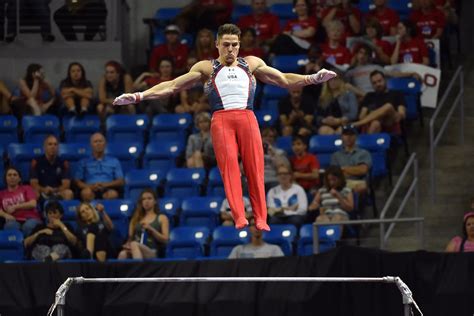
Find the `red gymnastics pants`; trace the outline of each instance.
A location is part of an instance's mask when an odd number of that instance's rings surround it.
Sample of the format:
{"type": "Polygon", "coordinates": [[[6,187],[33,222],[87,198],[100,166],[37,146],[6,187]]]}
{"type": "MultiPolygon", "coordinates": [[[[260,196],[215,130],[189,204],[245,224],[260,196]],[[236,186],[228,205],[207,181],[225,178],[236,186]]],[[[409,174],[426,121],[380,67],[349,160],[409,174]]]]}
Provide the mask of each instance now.
{"type": "Polygon", "coordinates": [[[211,133],[212,141],[217,162],[223,180],[226,196],[229,203],[236,228],[242,228],[248,224],[245,215],[239,163],[239,152],[243,165],[248,184],[250,200],[255,220],[256,228],[262,230],[270,230],[266,222],[267,214],[264,183],[264,164],[263,147],[258,124],[253,111],[249,110],[222,110],[213,113],[211,125],[211,133]]]}

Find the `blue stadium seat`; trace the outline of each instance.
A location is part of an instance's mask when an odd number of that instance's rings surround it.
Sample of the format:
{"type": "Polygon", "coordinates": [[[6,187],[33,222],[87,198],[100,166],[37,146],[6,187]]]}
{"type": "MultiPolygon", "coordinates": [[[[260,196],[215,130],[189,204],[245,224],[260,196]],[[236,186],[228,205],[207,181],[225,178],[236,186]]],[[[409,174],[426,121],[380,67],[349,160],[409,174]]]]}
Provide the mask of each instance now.
{"type": "Polygon", "coordinates": [[[43,143],[44,139],[49,135],[54,135],[59,139],[60,129],[60,122],[57,116],[51,115],[47,115],[35,116],[24,116],[22,119],[23,137],[24,143],[43,143]]]}
{"type": "Polygon", "coordinates": [[[299,69],[307,63],[308,59],[307,55],[276,55],[271,60],[271,65],[276,68],[283,72],[288,73],[299,73],[299,69]]]}
{"type": "Polygon", "coordinates": [[[184,198],[195,196],[199,196],[201,187],[203,185],[205,178],[205,170],[202,168],[176,168],[170,170],[167,174],[166,179],[165,192],[165,196],[173,197],[184,198]]]}
{"type": "MultiPolygon", "coordinates": [[[[333,248],[336,247],[336,241],[340,240],[341,236],[341,232],[339,226],[335,225],[333,226],[322,226],[318,229],[319,239],[319,252],[324,252],[333,248]]],[[[313,224],[306,224],[301,226],[299,233],[298,247],[297,254],[301,256],[302,255],[313,255],[313,224]]]]}
{"type": "Polygon", "coordinates": [[[128,200],[97,200],[92,203],[94,206],[99,203],[104,205],[104,208],[114,225],[114,229],[111,233],[110,239],[114,247],[119,248],[124,242],[128,237],[129,223],[128,218],[128,214],[127,210],[131,207],[133,207],[133,203],[128,200]]]}
{"type": "Polygon", "coordinates": [[[280,100],[284,97],[288,95],[288,90],[286,89],[271,85],[267,84],[266,84],[263,89],[263,93],[262,102],[263,104],[267,104],[271,102],[278,102],[276,101],[271,101],[274,100],[280,100]]]}
{"type": "Polygon", "coordinates": [[[239,230],[232,226],[220,226],[215,228],[212,235],[213,239],[210,246],[210,257],[219,258],[227,258],[235,246],[243,244],[246,244],[250,242],[250,235],[247,229],[239,230]]]}
{"type": "Polygon", "coordinates": [[[153,139],[153,135],[158,132],[170,132],[168,131],[180,132],[186,135],[186,132],[191,126],[193,122],[190,114],[186,113],[184,114],[160,114],[153,117],[152,124],[150,132],[150,139],[153,139]]]}
{"type": "Polygon", "coordinates": [[[9,144],[7,150],[9,159],[11,164],[18,168],[21,174],[23,183],[28,183],[30,178],[29,173],[32,159],[39,157],[43,154],[43,146],[40,142],[39,144],[9,144]]]}
{"type": "Polygon", "coordinates": [[[225,197],[225,193],[224,186],[219,169],[216,166],[209,171],[207,190],[207,192],[206,190],[208,196],[218,196],[225,197]]]}
{"type": "Polygon", "coordinates": [[[116,158],[120,161],[123,172],[124,174],[128,171],[139,167],[139,160],[143,152],[143,145],[140,138],[135,142],[127,142],[125,141],[121,142],[117,141],[112,143],[107,141],[106,154],[116,158]]]}
{"type": "Polygon", "coordinates": [[[292,137],[290,136],[279,136],[281,137],[277,137],[276,142],[275,144],[277,148],[284,150],[287,154],[288,156],[292,156],[293,155],[292,144],[292,137]]]}
{"type": "Polygon", "coordinates": [[[0,262],[10,261],[14,261],[23,260],[24,258],[23,233],[19,230],[13,229],[11,230],[0,230],[0,262]]]}
{"type": "Polygon", "coordinates": [[[61,143],[59,146],[59,155],[63,160],[67,160],[70,166],[71,174],[74,175],[78,162],[82,159],[91,156],[91,148],[89,142],[86,143],[61,143]]]}
{"type": "Polygon", "coordinates": [[[296,18],[296,14],[293,11],[293,7],[292,3],[275,3],[270,6],[270,7],[269,11],[274,14],[278,16],[281,20],[287,20],[296,18]]]}
{"type": "Polygon", "coordinates": [[[143,168],[160,169],[168,169],[176,167],[176,159],[182,154],[184,150],[184,146],[181,142],[177,141],[163,141],[159,142],[152,142],[147,145],[143,159],[143,168]]]}
{"type": "MultiPolygon", "coordinates": [[[[82,201],[76,200],[60,200],[60,202],[63,207],[64,211],[63,219],[62,217],[63,222],[68,224],[76,231],[78,225],[77,222],[77,208],[81,202],[82,201]]],[[[46,201],[45,206],[47,203],[46,201]]]]}
{"type": "Polygon", "coordinates": [[[373,0],[359,0],[358,5],[357,5],[359,10],[364,13],[367,13],[374,8],[375,8],[375,5],[373,4],[373,0]]]}
{"type": "Polygon", "coordinates": [[[390,147],[390,135],[383,133],[378,134],[362,134],[357,137],[357,146],[367,150],[371,153],[372,161],[371,175],[375,178],[379,177],[383,177],[389,174],[389,165],[387,159],[387,152],[390,147]]]}
{"type": "Polygon", "coordinates": [[[278,111],[272,110],[256,110],[255,113],[258,122],[260,127],[262,128],[275,126],[277,123],[279,119],[279,115],[278,111]]]}
{"type": "Polygon", "coordinates": [[[92,115],[87,115],[82,118],[76,117],[63,118],[63,125],[65,133],[65,138],[68,143],[74,142],[81,143],[90,143],[90,136],[95,133],[100,131],[100,120],[98,116],[92,115]]]}
{"type": "Polygon", "coordinates": [[[208,240],[210,235],[208,228],[204,227],[176,227],[171,231],[170,235],[170,239],[167,245],[166,254],[166,258],[181,258],[194,259],[205,255],[204,247],[208,240]]]}
{"type": "Polygon", "coordinates": [[[279,245],[285,255],[285,256],[289,256],[293,255],[293,244],[297,235],[297,229],[294,225],[288,224],[283,225],[271,225],[271,231],[268,232],[266,231],[263,232],[263,238],[265,242],[272,244],[279,245]]]}
{"type": "MultiPolygon", "coordinates": [[[[395,90],[403,92],[405,98],[407,109],[406,118],[409,120],[414,120],[418,119],[421,115],[421,111],[422,111],[420,99],[422,91],[421,90],[421,83],[414,78],[391,78],[387,80],[387,86],[389,90],[395,90]]],[[[422,120],[419,122],[422,123],[422,120]]]]}
{"type": "Polygon", "coordinates": [[[180,222],[180,226],[194,226],[198,227],[203,226],[208,228],[212,230],[219,225],[219,221],[220,207],[222,203],[222,198],[216,197],[191,197],[183,200],[181,210],[180,222]]]}
{"type": "Polygon", "coordinates": [[[279,99],[266,99],[262,101],[260,109],[265,110],[271,110],[279,112],[279,99]]]}
{"type": "MultiPolygon", "coordinates": [[[[0,160],[0,190],[5,188],[4,177],[3,178],[5,168],[3,160],[0,160]]],[[[3,157],[4,151],[3,147],[1,145],[0,147],[1,153],[1,157],[3,157]]]]}
{"type": "Polygon", "coordinates": [[[167,7],[165,8],[161,8],[159,9],[155,12],[154,19],[164,23],[167,24],[176,18],[176,16],[180,13],[181,9],[182,8],[174,7],[167,7]]]}
{"type": "Polygon", "coordinates": [[[150,138],[150,143],[176,142],[180,144],[181,144],[182,148],[185,148],[186,144],[186,135],[181,132],[177,131],[167,131],[163,132],[157,132],[153,134],[153,138],[150,138]]]}
{"type": "Polygon", "coordinates": [[[236,24],[242,16],[248,15],[252,13],[252,8],[250,5],[236,4],[238,5],[234,5],[231,17],[232,23],[236,24]]]}
{"type": "Polygon", "coordinates": [[[412,10],[412,0],[389,0],[388,3],[388,7],[389,7],[395,10],[399,14],[400,20],[403,20],[408,18],[412,10]]]}
{"type": "Polygon", "coordinates": [[[159,206],[160,212],[161,212],[167,216],[170,222],[170,227],[175,227],[177,224],[179,211],[181,207],[181,200],[177,198],[164,197],[162,198],[161,198],[159,202],[159,206]]]}
{"type": "Polygon", "coordinates": [[[109,116],[106,120],[106,128],[107,140],[108,142],[123,141],[135,142],[138,141],[143,143],[144,136],[149,124],[149,120],[147,116],[142,114],[136,115],[124,115],[118,114],[109,116]]]}
{"type": "Polygon", "coordinates": [[[5,146],[6,146],[11,143],[17,143],[18,141],[18,121],[15,116],[11,115],[0,115],[0,145],[5,146]]]}
{"type": "Polygon", "coordinates": [[[340,135],[315,135],[310,138],[309,147],[309,152],[316,154],[318,159],[320,163],[321,168],[326,168],[330,165],[331,155],[342,148],[342,140],[340,139],[340,135]]]}
{"type": "Polygon", "coordinates": [[[165,171],[158,169],[135,169],[127,172],[125,176],[125,190],[124,195],[126,199],[130,199],[131,201],[136,202],[139,197],[141,192],[146,188],[151,188],[156,191],[156,190],[161,184],[165,176],[165,171]]]}

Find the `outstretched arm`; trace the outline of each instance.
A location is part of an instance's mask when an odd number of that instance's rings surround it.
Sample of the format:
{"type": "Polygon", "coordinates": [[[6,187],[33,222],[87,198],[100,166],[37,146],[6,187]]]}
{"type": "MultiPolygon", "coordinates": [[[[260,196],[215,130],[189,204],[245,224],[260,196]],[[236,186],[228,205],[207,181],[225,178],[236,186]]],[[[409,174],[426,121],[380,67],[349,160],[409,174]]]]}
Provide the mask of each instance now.
{"type": "Polygon", "coordinates": [[[291,73],[283,73],[276,69],[267,65],[264,61],[259,58],[252,56],[246,58],[249,64],[254,70],[254,74],[256,78],[266,83],[278,86],[284,88],[302,87],[308,85],[322,83],[336,77],[336,73],[325,69],[322,69],[315,74],[307,75],[303,75],[291,73]]]}
{"type": "Polygon", "coordinates": [[[116,98],[113,103],[115,105],[122,105],[134,103],[138,103],[144,100],[157,99],[167,97],[192,86],[200,80],[206,72],[205,73],[205,68],[209,61],[202,61],[195,64],[188,73],[184,74],[173,80],[163,82],[156,85],[149,89],[142,92],[131,93],[123,94],[116,98]]]}

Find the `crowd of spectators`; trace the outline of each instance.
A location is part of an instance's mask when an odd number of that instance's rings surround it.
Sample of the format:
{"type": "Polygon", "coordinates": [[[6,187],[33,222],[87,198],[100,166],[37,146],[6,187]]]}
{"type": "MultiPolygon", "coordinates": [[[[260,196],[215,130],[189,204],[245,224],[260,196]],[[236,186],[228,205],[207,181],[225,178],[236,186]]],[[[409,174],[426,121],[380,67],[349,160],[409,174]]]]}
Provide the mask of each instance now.
{"type": "MultiPolygon", "coordinates": [[[[277,55],[306,54],[308,59],[300,69],[301,73],[314,73],[323,67],[337,70],[338,76],[322,85],[291,89],[278,103],[278,117],[274,126],[262,128],[265,160],[265,183],[270,224],[292,224],[298,227],[313,221],[334,221],[350,219],[358,207],[354,200],[355,194],[363,198],[368,192],[370,171],[372,163],[370,153],[356,146],[357,134],[385,132],[399,136],[407,114],[403,94],[387,89],[387,77],[411,77],[421,79],[415,72],[384,71],[384,65],[400,63],[430,64],[425,38],[443,39],[443,31],[447,23],[456,23],[455,1],[416,0],[408,20],[400,20],[397,12],[387,7],[387,0],[374,0],[375,8],[364,14],[348,0],[319,1],[293,0],[295,18],[280,24],[279,17],[270,13],[265,0],[251,0],[252,12],[236,21],[242,29],[240,56],[255,55],[270,63],[277,55]],[[331,156],[329,169],[322,169],[317,155],[308,151],[310,136],[341,134],[342,148],[331,156]],[[278,136],[292,136],[291,154],[279,148],[275,141],[278,136]],[[346,39],[356,37],[360,40],[351,46],[346,46],[346,39]],[[384,36],[390,36],[393,41],[386,41],[384,36]]],[[[121,249],[112,249],[109,242],[114,226],[103,206],[91,203],[98,199],[115,199],[123,197],[124,176],[119,160],[105,154],[106,138],[103,133],[94,133],[90,139],[91,155],[80,161],[74,171],[58,154],[60,144],[57,137],[51,135],[44,139],[44,155],[31,162],[30,183],[22,183],[21,173],[12,165],[5,169],[5,189],[0,192],[0,224],[7,228],[18,228],[24,232],[28,257],[48,261],[74,257],[93,258],[102,261],[118,254],[118,258],[149,258],[163,255],[170,231],[169,219],[158,210],[158,198],[154,190],[146,190],[141,193],[130,221],[128,238],[121,249]],[[75,199],[83,201],[77,209],[77,231],[60,221],[65,211],[54,201],[75,199]]],[[[42,65],[30,64],[13,92],[0,80],[0,112],[17,116],[51,114],[67,117],[97,114],[104,124],[108,115],[143,113],[151,116],[167,113],[190,113],[194,119],[194,133],[189,135],[180,167],[212,169],[216,164],[209,131],[212,117],[202,83],[169,98],[143,102],[137,105],[112,107],[113,99],[124,92],[141,91],[182,74],[198,61],[218,57],[214,44],[216,27],[223,22],[229,22],[232,11],[232,0],[213,1],[195,0],[181,11],[175,22],[164,27],[165,42],[152,49],[146,71],[133,78],[118,61],[109,61],[104,66],[104,74],[95,88],[86,75],[86,66],[71,61],[64,79],[57,85],[48,81],[42,65]],[[191,45],[180,42],[184,32],[192,34],[195,42],[191,45]]],[[[251,226],[252,245],[233,250],[230,258],[282,254],[262,242],[260,233],[251,226]],[[257,249],[254,254],[246,254],[248,249],[257,249]]],[[[70,10],[59,9],[54,15],[55,22],[74,21],[68,14],[88,14],[89,9],[103,14],[95,17],[105,19],[106,7],[98,0],[93,9],[86,5],[70,10]]],[[[222,225],[233,224],[228,205],[224,200],[220,216],[222,225]]],[[[88,26],[85,40],[91,40],[98,31],[98,21],[88,26]]],[[[60,28],[66,40],[75,40],[68,24],[60,28]]],[[[7,29],[5,40],[9,41],[16,31],[7,29]]],[[[10,1],[2,1],[1,6],[11,9],[10,1]]],[[[248,199],[244,198],[250,219],[251,211],[248,199]]],[[[257,108],[263,96],[257,95],[257,108]]],[[[454,240],[448,248],[458,247],[454,240]]],[[[49,33],[45,30],[43,37],[46,41],[49,33]]]]}

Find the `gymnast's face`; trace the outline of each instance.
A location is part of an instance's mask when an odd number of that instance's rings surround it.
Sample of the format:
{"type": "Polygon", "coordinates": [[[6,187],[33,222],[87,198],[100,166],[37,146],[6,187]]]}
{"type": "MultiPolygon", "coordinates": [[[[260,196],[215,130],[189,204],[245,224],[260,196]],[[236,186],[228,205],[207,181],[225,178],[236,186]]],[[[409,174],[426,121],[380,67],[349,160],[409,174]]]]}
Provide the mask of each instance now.
{"type": "Polygon", "coordinates": [[[239,52],[240,44],[239,37],[236,35],[228,34],[224,34],[220,39],[219,37],[216,43],[216,48],[218,49],[220,61],[227,65],[233,64],[237,57],[239,52]]]}

